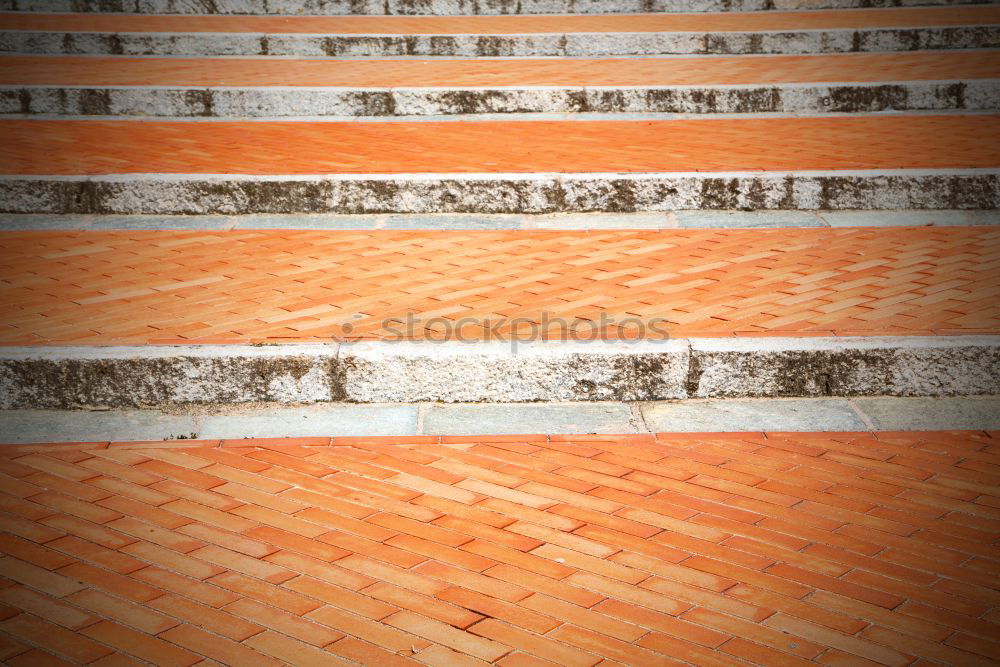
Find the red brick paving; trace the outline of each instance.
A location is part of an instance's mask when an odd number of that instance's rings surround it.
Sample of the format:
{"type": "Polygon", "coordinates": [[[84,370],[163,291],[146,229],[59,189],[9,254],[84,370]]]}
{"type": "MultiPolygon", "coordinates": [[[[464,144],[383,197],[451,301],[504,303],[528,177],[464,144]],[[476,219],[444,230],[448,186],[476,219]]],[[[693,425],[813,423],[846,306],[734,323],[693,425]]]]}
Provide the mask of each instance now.
{"type": "Polygon", "coordinates": [[[779,433],[294,439],[18,446],[0,448],[0,658],[11,664],[43,664],[54,655],[75,663],[138,660],[186,665],[206,659],[229,664],[364,664],[629,665],[990,664],[999,655],[1000,455],[995,432],[929,432],[925,433],[779,433]]]}
{"type": "MultiPolygon", "coordinates": [[[[543,316],[598,321],[602,314],[614,320],[665,318],[658,326],[672,336],[949,334],[1000,332],[1000,229],[994,227],[843,229],[480,232],[450,231],[237,231],[5,232],[0,260],[0,344],[147,342],[248,342],[392,337],[409,312],[422,319],[412,338],[441,337],[445,322],[453,326],[466,317],[477,320],[524,319],[518,336],[541,324],[543,316]]],[[[465,324],[461,333],[473,341],[484,339],[483,324],[465,324]]],[[[634,328],[608,330],[611,338],[636,336],[634,328]]],[[[591,326],[576,329],[586,338],[591,326]]],[[[496,330],[509,334],[510,324],[496,330]]]]}
{"type": "Polygon", "coordinates": [[[817,82],[866,82],[1000,78],[1000,50],[956,52],[874,53],[796,56],[676,58],[526,59],[463,59],[293,60],[285,59],[151,58],[52,56],[8,56],[0,59],[0,85],[140,86],[145,85],[212,86],[273,86],[418,87],[571,85],[588,86],[644,86],[754,84],[817,82]]]}
{"type": "Polygon", "coordinates": [[[1000,166],[1000,115],[950,115],[938,116],[868,115],[851,117],[696,119],[653,121],[302,122],[172,122],[69,120],[0,120],[0,174],[201,173],[220,174],[433,173],[779,171],[849,169],[946,168],[990,168],[1000,166]]]}
{"type": "Polygon", "coordinates": [[[698,32],[721,31],[779,31],[809,29],[900,28],[931,26],[986,25],[1000,23],[1000,8],[993,6],[968,6],[853,10],[674,14],[537,16],[354,16],[332,17],[306,16],[153,16],[149,15],[0,13],[0,29],[48,31],[193,32],[236,32],[342,34],[515,34],[581,32],[646,32],[669,31],[698,32]]]}

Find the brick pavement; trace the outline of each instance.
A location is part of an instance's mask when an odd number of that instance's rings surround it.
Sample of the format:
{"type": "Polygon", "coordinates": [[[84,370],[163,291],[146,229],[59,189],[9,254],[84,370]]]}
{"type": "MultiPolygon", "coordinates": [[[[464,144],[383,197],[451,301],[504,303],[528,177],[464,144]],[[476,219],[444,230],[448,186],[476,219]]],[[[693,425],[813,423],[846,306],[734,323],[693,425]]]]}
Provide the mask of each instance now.
{"type": "Polygon", "coordinates": [[[331,16],[192,16],[85,14],[0,13],[0,30],[33,30],[151,32],[227,32],[363,34],[523,34],[579,32],[738,31],[781,31],[785,30],[982,25],[1000,23],[1000,8],[993,6],[965,6],[880,9],[743,12],[708,14],[573,15],[565,16],[331,16]]]}
{"type": "MultiPolygon", "coordinates": [[[[597,321],[604,314],[619,323],[631,318],[665,318],[670,336],[951,334],[1000,333],[1000,229],[994,227],[846,229],[476,232],[452,231],[232,231],[8,232],[0,236],[4,249],[0,262],[0,344],[146,342],[249,342],[393,337],[398,324],[383,329],[385,320],[403,320],[411,312],[425,323],[409,334],[414,338],[439,338],[446,322],[508,318],[540,323],[545,312],[554,317],[597,321]]],[[[483,340],[482,324],[459,327],[472,340],[483,340]]],[[[636,336],[633,328],[610,329],[611,338],[636,336]]]]}
{"type": "Polygon", "coordinates": [[[619,58],[539,59],[440,59],[318,60],[178,58],[47,56],[8,56],[0,59],[0,85],[143,86],[336,86],[366,88],[379,87],[493,87],[551,85],[600,86],[650,86],[905,81],[1000,78],[1000,50],[946,52],[870,53],[800,56],[619,58]]]}
{"type": "Polygon", "coordinates": [[[875,115],[867,116],[601,121],[343,122],[224,121],[202,122],[72,120],[0,120],[0,174],[77,174],[140,173],[276,174],[443,173],[776,171],[926,168],[994,168],[1000,166],[1000,115],[875,115]]]}
{"type": "Polygon", "coordinates": [[[1000,558],[1000,453],[994,432],[783,434],[783,433],[298,439],[14,446],[0,448],[0,500],[5,511],[0,528],[0,659],[11,665],[48,665],[57,657],[74,663],[131,664],[130,659],[182,666],[212,660],[228,664],[531,665],[931,665],[989,665],[1000,654],[997,562],[1000,558]]]}

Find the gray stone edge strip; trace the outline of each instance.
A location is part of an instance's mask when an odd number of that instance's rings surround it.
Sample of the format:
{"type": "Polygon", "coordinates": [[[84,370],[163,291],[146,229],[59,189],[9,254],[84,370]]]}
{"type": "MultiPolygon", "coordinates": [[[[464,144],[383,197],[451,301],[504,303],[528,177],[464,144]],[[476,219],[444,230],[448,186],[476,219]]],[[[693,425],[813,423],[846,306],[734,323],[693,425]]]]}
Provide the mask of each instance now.
{"type": "Polygon", "coordinates": [[[353,14],[376,15],[439,15],[564,14],[733,12],[779,10],[865,8],[880,7],[990,4],[991,0],[857,0],[691,0],[681,3],[671,0],[309,0],[214,0],[209,3],[197,0],[0,0],[0,11],[135,13],[144,14],[189,14],[340,15],[353,14]]]}
{"type": "Polygon", "coordinates": [[[188,404],[301,403],[334,402],[364,403],[471,402],[504,403],[551,401],[641,401],[698,398],[906,396],[942,397],[1000,394],[1000,336],[939,336],[929,337],[763,338],[678,339],[670,341],[477,343],[373,342],[262,346],[0,347],[0,409],[149,408],[188,404]]]}
{"type": "Polygon", "coordinates": [[[676,113],[680,114],[799,113],[865,113],[886,111],[991,111],[1000,109],[1000,79],[973,79],[961,81],[921,81],[858,83],[706,85],[692,86],[559,86],[359,89],[331,87],[44,86],[0,86],[0,114],[31,115],[253,118],[320,116],[350,117],[413,116],[526,113],[676,113]]]}
{"type": "Polygon", "coordinates": [[[493,214],[375,214],[367,215],[305,214],[301,215],[185,216],[139,215],[62,215],[0,214],[0,232],[34,231],[183,230],[197,231],[262,230],[315,230],[338,231],[369,230],[594,230],[679,229],[855,228],[870,227],[880,228],[938,226],[977,226],[1000,225],[1000,211],[939,210],[849,211],[715,211],[680,210],[652,213],[562,213],[542,215],[493,214]]]}
{"type": "Polygon", "coordinates": [[[91,443],[126,442],[172,441],[168,446],[206,446],[210,440],[254,438],[358,436],[456,436],[544,434],[708,433],[738,432],[756,435],[799,431],[824,432],[971,430],[1000,430],[1000,396],[945,398],[901,398],[897,397],[776,399],[693,399],[681,401],[620,402],[470,403],[363,404],[333,403],[307,405],[201,406],[169,410],[0,410],[0,445],[67,442],[91,443]]]}
{"type": "Polygon", "coordinates": [[[418,35],[378,34],[169,33],[25,31],[0,31],[0,53],[100,55],[273,56],[381,57],[423,56],[428,57],[494,57],[792,54],[972,49],[1000,48],[1000,26],[987,25],[937,27],[788,30],[732,32],[665,32],[537,33],[493,35],[467,34],[418,35]]]}
{"type": "Polygon", "coordinates": [[[34,176],[0,175],[0,214],[115,214],[220,215],[316,213],[361,214],[384,213],[522,213],[667,211],[696,209],[785,210],[1000,209],[1000,169],[915,170],[891,170],[803,172],[728,172],[505,174],[290,175],[286,176],[146,174],[95,176],[34,176]]]}

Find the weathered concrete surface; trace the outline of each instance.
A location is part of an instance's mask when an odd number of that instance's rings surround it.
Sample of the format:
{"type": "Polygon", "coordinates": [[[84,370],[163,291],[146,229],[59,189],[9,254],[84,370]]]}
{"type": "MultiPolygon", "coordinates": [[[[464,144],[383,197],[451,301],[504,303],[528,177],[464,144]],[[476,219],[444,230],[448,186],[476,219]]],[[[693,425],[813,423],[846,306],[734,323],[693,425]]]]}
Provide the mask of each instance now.
{"type": "Polygon", "coordinates": [[[0,348],[0,408],[126,408],[205,404],[353,402],[358,403],[480,402],[495,403],[570,401],[639,401],[698,398],[1000,395],[1000,336],[939,337],[706,339],[633,342],[442,343],[386,342],[335,345],[0,348]]]}
{"type": "Polygon", "coordinates": [[[52,442],[149,441],[196,437],[202,439],[265,437],[511,434],[532,433],[718,432],[723,431],[830,431],[960,429],[1000,430],[1000,396],[951,398],[771,399],[726,399],[631,403],[616,402],[509,404],[328,404],[309,406],[285,406],[270,404],[205,413],[173,414],[155,410],[116,410],[96,412],[73,410],[0,410],[0,444],[52,442]]]}
{"type": "Polygon", "coordinates": [[[645,403],[640,406],[646,426],[653,432],[696,431],[857,431],[866,430],[867,426],[846,399],[811,399],[710,400],[693,400],[645,403]]]}
{"type": "Polygon", "coordinates": [[[511,14],[614,13],[740,11],[909,6],[975,4],[985,4],[990,0],[687,0],[680,2],[673,0],[0,0],[0,10],[63,12],[107,12],[193,14],[261,14],[294,15],[394,14],[411,15],[511,14]]]}
{"type": "Polygon", "coordinates": [[[872,426],[878,430],[933,430],[974,429],[993,430],[1000,429],[1000,398],[993,396],[981,397],[939,398],[855,398],[853,403],[861,413],[867,416],[872,426]]]}
{"type": "Polygon", "coordinates": [[[661,86],[551,87],[354,89],[333,87],[180,87],[0,86],[0,114],[28,115],[259,118],[304,117],[392,117],[527,113],[672,113],[695,114],[726,113],[794,113],[908,111],[984,111],[1000,109],[1000,81],[993,78],[967,81],[875,83],[685,86],[661,86]]]}
{"type": "Polygon", "coordinates": [[[62,348],[56,347],[0,348],[0,409],[24,408],[141,407],[194,403],[227,404],[267,401],[286,403],[328,401],[341,399],[341,386],[337,371],[337,345],[318,345],[274,346],[171,346],[62,348]]]}
{"type": "Polygon", "coordinates": [[[341,345],[340,360],[345,400],[363,402],[496,402],[646,400],[683,397],[688,363],[687,345],[681,341],[625,343],[520,343],[514,349],[510,343],[359,343],[341,345]]]}
{"type": "Polygon", "coordinates": [[[688,396],[698,398],[846,396],[886,395],[897,396],[948,396],[1000,394],[1000,336],[939,336],[925,337],[769,338],[765,339],[741,338],[695,339],[691,346],[691,363],[687,385],[688,396]]]}
{"type": "Polygon", "coordinates": [[[564,33],[496,35],[394,35],[390,34],[360,35],[337,34],[325,35],[234,33],[188,33],[68,32],[0,31],[0,52],[17,53],[98,55],[273,56],[393,57],[412,56],[469,57],[528,57],[567,56],[807,54],[986,48],[1000,48],[1000,25],[947,27],[850,29],[752,32],[564,33]]]}
{"type": "Polygon", "coordinates": [[[617,13],[700,11],[750,11],[770,9],[877,7],[907,5],[977,4],[988,0],[697,0],[679,3],[668,0],[128,0],[0,0],[0,11],[98,12],[205,14],[302,14],[325,15],[362,14],[380,15],[385,14],[419,15],[486,14],[617,13]]]}
{"type": "Polygon", "coordinates": [[[429,404],[424,409],[422,434],[437,435],[459,435],[473,433],[508,434],[536,433],[629,433],[645,431],[641,421],[636,419],[628,404],[617,402],[599,402],[583,403],[498,404],[429,404]]]}
{"type": "Polygon", "coordinates": [[[1000,169],[937,170],[870,170],[872,171],[582,174],[425,174],[301,176],[194,175],[170,174],[86,176],[0,176],[0,213],[223,215],[313,213],[367,214],[372,213],[523,213],[668,211],[682,209],[793,210],[1000,209],[1000,169]]]}
{"type": "Polygon", "coordinates": [[[333,230],[486,230],[549,229],[560,230],[607,229],[632,230],[640,229],[703,228],[903,227],[912,226],[975,226],[1000,224],[1000,211],[916,210],[872,211],[680,211],[647,213],[562,213],[538,215],[494,214],[376,214],[358,215],[312,214],[221,216],[147,215],[102,215],[12,214],[0,215],[0,231],[50,230],[221,230],[244,229],[333,230]]]}

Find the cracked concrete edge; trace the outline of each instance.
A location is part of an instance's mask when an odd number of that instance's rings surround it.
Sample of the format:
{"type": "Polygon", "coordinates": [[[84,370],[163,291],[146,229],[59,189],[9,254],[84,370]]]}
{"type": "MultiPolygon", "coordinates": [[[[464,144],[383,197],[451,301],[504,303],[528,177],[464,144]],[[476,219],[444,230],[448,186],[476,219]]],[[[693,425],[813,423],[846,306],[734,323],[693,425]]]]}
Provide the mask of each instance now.
{"type": "Polygon", "coordinates": [[[419,35],[379,34],[188,33],[0,31],[0,53],[87,55],[283,56],[318,57],[502,57],[684,55],[808,54],[1000,48],[1000,25],[959,26],[726,32],[639,32],[563,33],[486,35],[462,34],[419,35]]]}
{"type": "Polygon", "coordinates": [[[336,231],[372,230],[563,230],[663,230],[678,229],[859,228],[871,227],[976,226],[1000,225],[1000,211],[921,210],[867,211],[695,211],[646,213],[563,213],[540,215],[489,214],[344,215],[328,214],[217,216],[97,215],[62,215],[0,214],[0,232],[50,230],[106,231],[111,230],[186,230],[190,231],[269,230],[313,230],[336,231]]]}
{"type": "Polygon", "coordinates": [[[204,14],[329,15],[363,14],[368,15],[442,15],[567,14],[729,12],[779,10],[863,8],[883,7],[988,4],[991,0],[691,0],[681,3],[671,0],[210,0],[0,0],[0,11],[134,13],[145,14],[204,14]]]}
{"type": "Polygon", "coordinates": [[[372,342],[259,346],[230,345],[0,348],[0,409],[147,408],[192,404],[231,405],[255,403],[382,403],[461,402],[506,403],[565,401],[644,401],[695,398],[915,396],[1000,395],[1000,336],[940,336],[936,337],[734,338],[625,342],[436,343],[424,342],[372,342]]]}
{"type": "Polygon", "coordinates": [[[364,88],[287,86],[267,87],[119,86],[0,86],[0,114],[12,115],[184,117],[203,118],[272,118],[314,116],[355,117],[393,117],[525,113],[672,113],[677,114],[802,113],[868,113],[886,111],[990,111],[1000,109],[1000,79],[974,79],[959,81],[929,81],[711,85],[685,86],[530,86],[504,87],[364,88]]]}
{"type": "Polygon", "coordinates": [[[772,172],[574,173],[463,174],[237,175],[140,174],[89,176],[42,176],[0,175],[0,214],[118,214],[221,215],[309,213],[367,214],[378,213],[504,213],[508,214],[665,211],[698,209],[719,210],[793,210],[1000,209],[1000,169],[901,169],[897,170],[772,172]]]}

